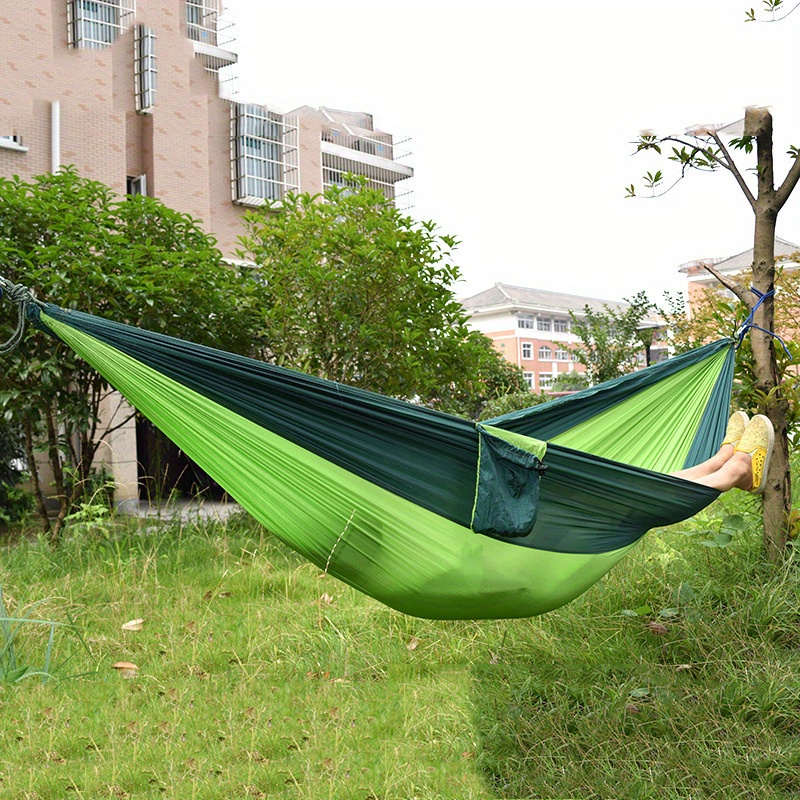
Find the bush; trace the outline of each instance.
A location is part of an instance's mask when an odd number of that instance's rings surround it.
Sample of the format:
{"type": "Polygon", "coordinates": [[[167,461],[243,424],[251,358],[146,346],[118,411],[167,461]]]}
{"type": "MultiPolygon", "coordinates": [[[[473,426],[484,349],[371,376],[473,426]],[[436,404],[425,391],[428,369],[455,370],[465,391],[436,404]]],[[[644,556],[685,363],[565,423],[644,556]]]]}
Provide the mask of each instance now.
{"type": "Polygon", "coordinates": [[[24,472],[21,468],[21,460],[24,454],[21,432],[18,427],[10,423],[0,421],[0,530],[24,517],[33,507],[32,496],[17,486],[24,476],[24,472]]]}
{"type": "Polygon", "coordinates": [[[481,420],[492,419],[512,412],[529,408],[549,401],[554,399],[545,393],[536,393],[528,391],[510,393],[490,400],[486,403],[481,413],[481,420]]]}

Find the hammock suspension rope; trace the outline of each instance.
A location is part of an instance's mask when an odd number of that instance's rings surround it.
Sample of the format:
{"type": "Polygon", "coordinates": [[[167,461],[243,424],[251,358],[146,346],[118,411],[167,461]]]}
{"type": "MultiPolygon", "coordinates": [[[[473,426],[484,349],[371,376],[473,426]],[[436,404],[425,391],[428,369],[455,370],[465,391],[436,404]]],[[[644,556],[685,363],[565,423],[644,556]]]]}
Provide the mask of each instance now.
{"type": "Polygon", "coordinates": [[[767,298],[774,296],[774,289],[764,294],[754,287],[751,287],[751,291],[759,298],[745,321],[736,332],[735,336],[738,338],[737,349],[742,345],[745,336],[750,329],[755,329],[768,335],[779,342],[790,361],[793,360],[792,355],[783,339],[773,331],[767,330],[757,325],[753,322],[756,311],[767,298]]]}

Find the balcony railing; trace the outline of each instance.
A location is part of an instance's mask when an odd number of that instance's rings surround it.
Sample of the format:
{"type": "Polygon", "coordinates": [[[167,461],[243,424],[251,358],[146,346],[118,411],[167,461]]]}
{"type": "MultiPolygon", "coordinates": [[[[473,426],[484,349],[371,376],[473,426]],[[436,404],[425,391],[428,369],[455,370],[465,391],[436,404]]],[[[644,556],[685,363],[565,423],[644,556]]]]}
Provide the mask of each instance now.
{"type": "Polygon", "coordinates": [[[380,133],[365,134],[330,127],[332,128],[323,128],[321,136],[323,142],[327,142],[362,153],[394,161],[400,161],[411,155],[410,145],[411,139],[407,138],[397,141],[390,134],[380,133]]]}

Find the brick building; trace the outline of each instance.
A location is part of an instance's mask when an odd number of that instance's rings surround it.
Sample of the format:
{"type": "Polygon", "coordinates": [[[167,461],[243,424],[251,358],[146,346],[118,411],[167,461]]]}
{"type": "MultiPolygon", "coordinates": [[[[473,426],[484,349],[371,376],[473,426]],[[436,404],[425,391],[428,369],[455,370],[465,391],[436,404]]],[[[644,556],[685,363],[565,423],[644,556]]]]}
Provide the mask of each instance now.
{"type": "MultiPolygon", "coordinates": [[[[507,360],[521,368],[531,389],[537,391],[548,388],[559,375],[572,372],[585,373],[585,367],[576,361],[570,348],[581,340],[571,330],[571,312],[579,317],[587,305],[593,310],[601,312],[607,308],[620,311],[628,306],[624,303],[497,283],[491,288],[461,301],[469,315],[471,325],[491,339],[495,347],[507,360]]],[[[651,350],[651,362],[655,363],[668,356],[667,346],[656,340],[651,350]]],[[[659,320],[653,319],[646,322],[647,327],[659,327],[659,320]]],[[[645,360],[643,352],[642,366],[645,360]]]]}
{"type": "MultiPolygon", "coordinates": [[[[400,161],[402,147],[391,134],[376,129],[369,114],[303,107],[286,113],[242,100],[235,91],[237,56],[233,49],[233,26],[224,19],[221,0],[54,0],[25,3],[0,0],[0,176],[29,178],[73,164],[81,176],[103,182],[121,195],[141,193],[156,197],[174,209],[199,219],[225,256],[233,258],[243,210],[280,199],[288,191],[322,192],[326,186],[342,183],[344,172],[360,174],[404,208],[409,207],[412,169],[400,161]]],[[[136,499],[138,460],[132,429],[115,432],[102,456],[117,480],[119,500],[136,499]]]]}

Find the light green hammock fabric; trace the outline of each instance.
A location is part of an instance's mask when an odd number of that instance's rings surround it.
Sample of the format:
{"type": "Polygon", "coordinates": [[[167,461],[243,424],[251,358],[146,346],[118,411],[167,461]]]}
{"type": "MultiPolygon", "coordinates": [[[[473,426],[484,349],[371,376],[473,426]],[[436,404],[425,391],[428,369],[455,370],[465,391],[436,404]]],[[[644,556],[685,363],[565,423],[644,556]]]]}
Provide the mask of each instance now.
{"type": "Polygon", "coordinates": [[[414,405],[58,307],[30,305],[28,315],[76,351],[268,529],[323,570],[402,612],[428,618],[499,618],[538,615],[572,600],[603,576],[649,529],[690,517],[717,497],[717,491],[664,474],[702,461],[716,451],[727,418],[733,370],[733,342],[722,341],[584,392],[480,425],[414,405]]]}

